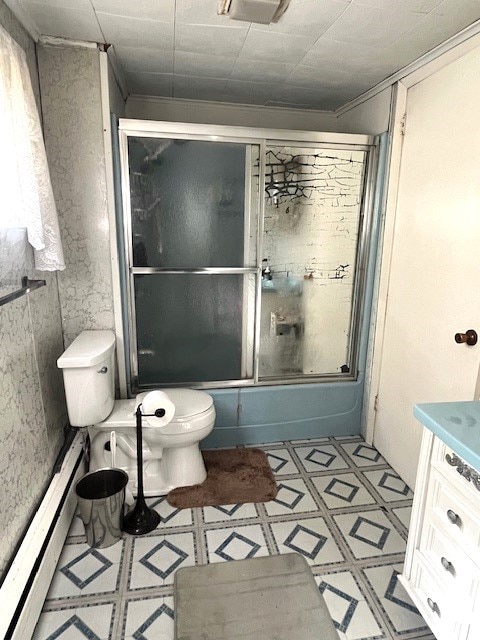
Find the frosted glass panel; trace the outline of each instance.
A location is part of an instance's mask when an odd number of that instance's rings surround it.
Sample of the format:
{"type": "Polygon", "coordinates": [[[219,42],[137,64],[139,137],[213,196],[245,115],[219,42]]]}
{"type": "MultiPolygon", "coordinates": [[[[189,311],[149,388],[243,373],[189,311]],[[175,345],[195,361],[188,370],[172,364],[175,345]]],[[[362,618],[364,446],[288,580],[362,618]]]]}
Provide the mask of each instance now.
{"type": "Polygon", "coordinates": [[[350,368],[350,338],[363,187],[366,152],[279,146],[268,146],[266,160],[266,194],[263,245],[263,272],[261,297],[259,378],[317,376],[327,374],[348,373],[350,368]]]}
{"type": "Polygon", "coordinates": [[[140,386],[171,383],[235,380],[251,375],[251,358],[247,363],[242,356],[242,345],[250,329],[246,315],[255,295],[254,276],[239,274],[203,275],[193,274],[153,274],[135,276],[135,293],[138,353],[138,373],[140,386]]]}
{"type": "Polygon", "coordinates": [[[176,268],[244,266],[245,200],[246,170],[250,171],[250,163],[246,162],[251,146],[232,143],[138,137],[130,137],[128,147],[130,174],[133,257],[133,266],[169,267],[176,268]]]}

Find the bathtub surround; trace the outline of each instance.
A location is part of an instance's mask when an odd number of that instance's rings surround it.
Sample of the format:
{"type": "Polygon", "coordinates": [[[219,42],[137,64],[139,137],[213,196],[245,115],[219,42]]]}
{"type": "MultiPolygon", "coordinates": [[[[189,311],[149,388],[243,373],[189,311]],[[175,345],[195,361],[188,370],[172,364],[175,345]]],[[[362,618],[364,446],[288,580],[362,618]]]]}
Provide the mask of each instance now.
{"type": "MultiPolygon", "coordinates": [[[[0,384],[0,472],[3,487],[0,492],[0,519],[4,524],[0,541],[0,575],[4,571],[52,476],[53,465],[63,441],[63,430],[67,420],[61,374],[54,363],[63,350],[63,341],[56,273],[35,272],[32,247],[28,244],[25,229],[7,229],[0,232],[0,280],[2,284],[0,295],[19,288],[21,277],[42,278],[48,282],[46,286],[5,306],[0,308],[0,365],[2,373],[0,384]]],[[[37,104],[39,95],[34,43],[4,3],[0,7],[0,25],[9,32],[25,51],[37,104]]]]}
{"type": "Polygon", "coordinates": [[[363,378],[361,374],[357,381],[344,383],[281,385],[258,387],[244,387],[232,389],[209,389],[208,393],[213,397],[216,411],[216,420],[214,430],[202,443],[202,448],[234,446],[240,444],[252,444],[283,439],[329,436],[333,433],[338,436],[345,436],[359,434],[361,417],[363,386],[363,378]]]}

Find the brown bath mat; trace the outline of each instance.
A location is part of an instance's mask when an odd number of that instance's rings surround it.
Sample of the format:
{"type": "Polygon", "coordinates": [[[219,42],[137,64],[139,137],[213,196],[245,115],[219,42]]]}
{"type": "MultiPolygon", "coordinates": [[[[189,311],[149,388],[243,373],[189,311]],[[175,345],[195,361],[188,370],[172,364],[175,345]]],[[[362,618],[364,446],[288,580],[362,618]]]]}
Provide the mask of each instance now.
{"type": "Polygon", "coordinates": [[[229,449],[207,450],[202,452],[207,471],[207,478],[202,484],[174,489],[167,496],[167,500],[170,505],[177,508],[188,508],[269,501],[275,498],[278,491],[272,470],[269,465],[267,455],[262,450],[253,448],[229,449]]]}

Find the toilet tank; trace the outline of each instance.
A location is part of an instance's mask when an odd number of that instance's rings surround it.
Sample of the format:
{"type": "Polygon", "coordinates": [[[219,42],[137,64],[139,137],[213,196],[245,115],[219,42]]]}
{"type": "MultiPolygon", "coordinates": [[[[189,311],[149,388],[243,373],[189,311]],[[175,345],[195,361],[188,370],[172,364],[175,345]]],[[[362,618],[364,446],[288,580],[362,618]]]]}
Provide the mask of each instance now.
{"type": "Polygon", "coordinates": [[[114,362],[115,336],[112,331],[100,330],[82,332],[71,344],[57,361],[57,366],[62,369],[70,424],[77,427],[93,425],[105,419],[112,411],[114,404],[114,362]]]}

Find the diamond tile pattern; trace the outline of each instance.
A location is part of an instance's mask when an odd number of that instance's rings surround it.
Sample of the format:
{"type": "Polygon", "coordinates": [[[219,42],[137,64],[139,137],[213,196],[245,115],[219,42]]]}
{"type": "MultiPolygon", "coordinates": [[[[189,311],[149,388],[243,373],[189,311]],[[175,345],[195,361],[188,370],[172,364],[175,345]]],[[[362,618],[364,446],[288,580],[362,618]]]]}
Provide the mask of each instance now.
{"type": "Polygon", "coordinates": [[[319,477],[312,477],[311,480],[322,499],[329,509],[335,509],[355,506],[375,504],[375,499],[367,488],[365,482],[353,473],[335,474],[337,475],[323,475],[319,477]]]}
{"type": "Polygon", "coordinates": [[[160,577],[164,579],[174,572],[177,568],[188,556],[188,554],[166,540],[163,540],[154,547],[144,556],[140,559],[140,563],[160,577]],[[164,562],[164,556],[160,553],[163,549],[167,549],[172,552],[173,558],[168,562],[164,562]]]}
{"type": "Polygon", "coordinates": [[[399,501],[407,499],[411,499],[413,495],[406,483],[391,469],[381,469],[383,470],[365,471],[363,473],[365,477],[373,486],[385,502],[390,502],[399,501]]]}
{"type": "Polygon", "coordinates": [[[133,537],[126,535],[123,541],[107,549],[90,549],[83,541],[83,531],[76,518],[67,539],[33,640],[71,639],[76,640],[174,640],[174,620],[173,583],[176,571],[185,566],[294,552],[303,555],[309,564],[335,624],[340,640],[430,640],[429,631],[397,579],[402,567],[412,496],[408,488],[377,451],[358,438],[345,437],[264,444],[279,490],[276,500],[257,504],[229,504],[186,510],[171,508],[164,497],[146,500],[161,514],[159,529],[145,536],[133,537]]]}
{"type": "Polygon", "coordinates": [[[305,446],[295,447],[295,452],[299,458],[306,472],[313,472],[330,471],[348,468],[348,465],[334,446],[330,444],[320,444],[313,447],[305,446]]]}
{"type": "Polygon", "coordinates": [[[327,110],[340,107],[480,18],[480,7],[477,1],[455,0],[295,0],[277,24],[265,25],[230,20],[227,16],[217,16],[217,0],[135,0],[77,0],[73,3],[66,0],[7,0],[14,10],[24,11],[41,34],[88,41],[107,42],[113,45],[126,74],[129,91],[144,95],[239,102],[250,104],[281,104],[285,106],[327,110]],[[201,57],[200,64],[184,58],[185,54],[201,57]]]}

